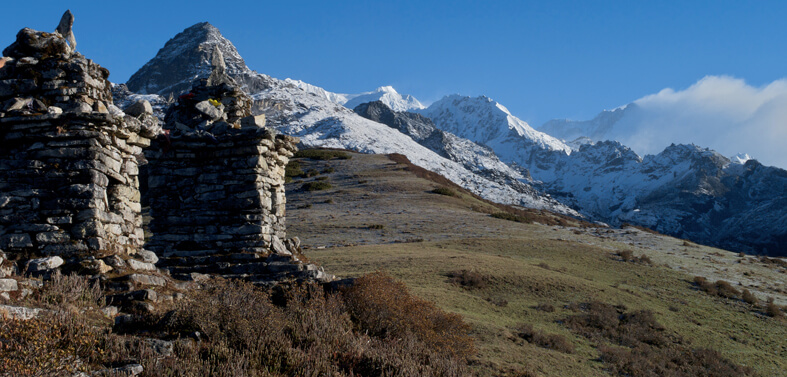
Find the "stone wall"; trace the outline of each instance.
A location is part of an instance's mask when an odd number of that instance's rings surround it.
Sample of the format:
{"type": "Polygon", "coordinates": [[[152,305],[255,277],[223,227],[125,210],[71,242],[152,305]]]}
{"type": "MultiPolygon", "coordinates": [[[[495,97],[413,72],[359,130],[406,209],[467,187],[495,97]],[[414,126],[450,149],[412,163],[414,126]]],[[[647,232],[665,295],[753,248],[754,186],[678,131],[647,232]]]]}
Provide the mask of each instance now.
{"type": "Polygon", "coordinates": [[[200,80],[169,109],[165,118],[165,136],[158,138],[146,152],[148,183],[147,195],[151,210],[151,236],[146,246],[160,257],[159,266],[168,270],[174,278],[191,279],[194,273],[216,274],[232,278],[240,278],[267,285],[289,278],[328,281],[333,278],[314,265],[302,263],[298,258],[299,244],[297,239],[285,240],[285,166],[296,150],[297,138],[279,135],[265,126],[265,116],[251,116],[252,101],[226,73],[220,51],[215,49],[212,56],[213,71],[207,79],[200,80]]]}
{"type": "Polygon", "coordinates": [[[107,273],[115,268],[117,275],[127,275],[135,270],[154,271],[155,255],[142,249],[143,237],[138,174],[138,157],[142,156],[142,150],[160,130],[157,120],[150,114],[140,113],[135,116],[125,114],[113,105],[107,70],[74,51],[75,41],[69,27],[64,34],[40,32],[26,28],[19,32],[16,42],[4,50],[0,74],[0,201],[0,248],[22,269],[30,273],[46,273],[57,268],[91,274],[107,273]]]}
{"type": "Polygon", "coordinates": [[[152,220],[150,226],[153,236],[146,246],[163,258],[221,253],[266,252],[272,244],[285,238],[285,212],[284,167],[295,150],[293,138],[282,135],[274,135],[268,128],[254,128],[234,129],[219,135],[202,135],[195,133],[171,133],[169,137],[159,139],[147,153],[150,163],[148,167],[148,199],[150,203],[152,220]]]}

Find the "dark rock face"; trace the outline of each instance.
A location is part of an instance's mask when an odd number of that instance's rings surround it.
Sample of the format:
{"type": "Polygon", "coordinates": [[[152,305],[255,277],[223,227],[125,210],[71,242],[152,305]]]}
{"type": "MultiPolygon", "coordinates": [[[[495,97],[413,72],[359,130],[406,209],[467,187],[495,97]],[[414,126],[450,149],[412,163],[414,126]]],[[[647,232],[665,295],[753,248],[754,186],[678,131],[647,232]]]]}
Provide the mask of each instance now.
{"type": "Polygon", "coordinates": [[[176,97],[191,88],[194,77],[201,78],[208,77],[212,71],[212,63],[216,46],[221,51],[223,60],[226,66],[226,73],[232,76],[250,72],[244,61],[232,44],[222,36],[218,29],[208,23],[204,22],[191,26],[168,41],[158,54],[133,75],[126,84],[132,92],[143,94],[158,94],[166,97],[173,93],[176,97]]]}

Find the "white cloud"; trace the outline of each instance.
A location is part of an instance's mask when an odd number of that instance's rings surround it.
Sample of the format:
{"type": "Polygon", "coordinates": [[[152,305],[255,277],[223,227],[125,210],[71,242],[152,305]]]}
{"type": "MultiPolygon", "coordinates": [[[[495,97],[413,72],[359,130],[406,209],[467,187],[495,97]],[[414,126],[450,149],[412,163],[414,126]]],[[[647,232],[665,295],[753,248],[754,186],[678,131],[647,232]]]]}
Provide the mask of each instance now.
{"type": "Polygon", "coordinates": [[[614,128],[613,135],[609,135],[641,154],[656,154],[672,143],[693,143],[703,147],[708,147],[728,156],[743,152],[747,153],[764,164],[787,168],[787,79],[781,79],[761,87],[750,86],[743,80],[725,76],[707,76],[685,90],[664,89],[658,93],[644,97],[635,101],[640,110],[623,118],[614,128]]]}

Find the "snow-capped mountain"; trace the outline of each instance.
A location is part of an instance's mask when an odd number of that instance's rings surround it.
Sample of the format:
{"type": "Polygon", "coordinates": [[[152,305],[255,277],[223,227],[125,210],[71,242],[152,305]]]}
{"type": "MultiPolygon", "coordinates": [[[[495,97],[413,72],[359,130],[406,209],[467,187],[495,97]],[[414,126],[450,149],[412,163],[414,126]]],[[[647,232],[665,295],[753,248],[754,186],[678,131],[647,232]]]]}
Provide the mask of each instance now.
{"type": "Polygon", "coordinates": [[[631,116],[638,111],[638,106],[634,103],[612,110],[604,110],[591,120],[585,121],[576,121],[565,119],[553,119],[540,126],[538,130],[568,142],[572,142],[578,139],[594,141],[615,140],[613,127],[625,116],[631,116]]]}
{"type": "Polygon", "coordinates": [[[418,112],[430,118],[438,128],[491,148],[500,159],[506,163],[527,166],[538,160],[543,153],[557,151],[566,154],[571,153],[571,148],[560,140],[544,133],[535,130],[522,120],[514,116],[501,104],[485,96],[471,97],[456,95],[450,95],[434,103],[427,108],[418,112]]]}
{"type": "Polygon", "coordinates": [[[529,166],[533,178],[543,182],[543,188],[563,203],[569,204],[594,219],[599,219],[614,225],[629,223],[645,226],[664,233],[706,244],[714,245],[738,251],[783,255],[787,244],[787,171],[772,167],[766,167],[753,160],[733,161],[714,151],[693,145],[672,145],[659,154],[640,157],[630,149],[617,142],[607,141],[593,144],[584,144],[570,155],[557,154],[549,165],[529,166]]]}
{"type": "MultiPolygon", "coordinates": [[[[738,251],[784,254],[787,247],[787,172],[777,168],[763,166],[744,154],[729,159],[716,152],[691,145],[672,145],[659,154],[641,157],[622,143],[607,141],[595,142],[588,137],[576,137],[569,145],[531,128],[506,111],[503,106],[485,97],[449,96],[420,112],[431,118],[437,127],[490,147],[504,161],[527,170],[540,189],[592,219],[618,226],[626,222],[650,227],[664,233],[738,251]]],[[[552,127],[567,132],[563,135],[603,135],[624,116],[632,120],[639,110],[636,104],[604,113],[590,122],[553,122],[552,127]]]]}
{"type": "Polygon", "coordinates": [[[354,110],[358,114],[366,118],[392,127],[409,136],[415,141],[442,156],[460,163],[469,170],[493,181],[513,187],[518,191],[537,195],[536,190],[521,181],[526,178],[521,173],[502,162],[490,149],[437,128],[430,119],[419,114],[406,112],[398,112],[393,110],[380,101],[359,104],[354,110]]]}
{"type": "MultiPolygon", "coordinates": [[[[280,80],[252,71],[246,67],[233,45],[220,34],[216,28],[205,22],[190,27],[167,42],[157,55],[132,77],[135,81],[134,88],[166,94],[188,86],[197,77],[207,76],[214,45],[218,45],[227,62],[227,72],[252,95],[256,112],[266,114],[268,125],[277,128],[280,132],[299,137],[305,147],[324,147],[349,149],[365,153],[401,153],[416,165],[440,174],[463,187],[489,200],[535,208],[549,209],[566,214],[579,215],[575,211],[533,190],[518,190],[510,186],[493,181],[469,170],[461,163],[441,156],[396,129],[362,117],[330,99],[330,93],[314,86],[309,86],[309,92],[292,80],[280,80]],[[158,81],[165,75],[168,79],[164,82],[158,81]]],[[[385,88],[384,93],[391,94],[396,92],[385,88]]],[[[467,156],[464,161],[473,159],[467,156]]],[[[131,80],[128,85],[132,89],[131,80]]]]}
{"type": "Polygon", "coordinates": [[[426,107],[413,96],[400,94],[391,86],[383,86],[378,88],[374,91],[357,94],[346,94],[330,92],[322,88],[297,80],[287,78],[284,81],[308,92],[324,98],[330,101],[344,106],[350,109],[353,109],[360,104],[375,101],[381,101],[387,106],[395,111],[408,111],[424,109],[426,107]]]}

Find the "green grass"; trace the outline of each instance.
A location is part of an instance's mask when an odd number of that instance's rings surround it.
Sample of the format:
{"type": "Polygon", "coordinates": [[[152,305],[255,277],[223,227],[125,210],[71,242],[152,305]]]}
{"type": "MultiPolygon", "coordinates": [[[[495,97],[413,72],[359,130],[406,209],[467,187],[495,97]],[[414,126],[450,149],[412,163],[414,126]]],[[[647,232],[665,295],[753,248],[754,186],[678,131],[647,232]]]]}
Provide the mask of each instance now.
{"type": "Polygon", "coordinates": [[[478,350],[476,369],[482,375],[529,371],[543,376],[603,376],[607,366],[599,361],[599,345],[569,330],[561,321],[576,313],[568,308],[580,303],[595,301],[624,306],[630,311],[649,310],[666,331],[684,339],[690,348],[710,348],[736,363],[752,367],[762,376],[780,375],[787,366],[784,340],[787,335],[787,326],[779,319],[759,317],[739,301],[710,296],[695,289],[690,276],[658,266],[618,262],[609,251],[586,245],[524,237],[520,239],[479,239],[338,248],[310,253],[310,257],[317,259],[332,273],[344,276],[357,276],[382,268],[403,281],[418,295],[434,302],[446,310],[460,314],[472,325],[478,350]],[[528,343],[515,334],[517,326],[529,324],[536,332],[564,337],[576,347],[570,354],[528,343]],[[458,270],[471,270],[487,278],[484,287],[470,290],[453,283],[448,276],[458,270]],[[497,306],[494,302],[507,301],[507,306],[497,306]],[[541,268],[540,264],[549,265],[549,269],[541,268]],[[552,312],[541,309],[552,306],[552,312]]]}

